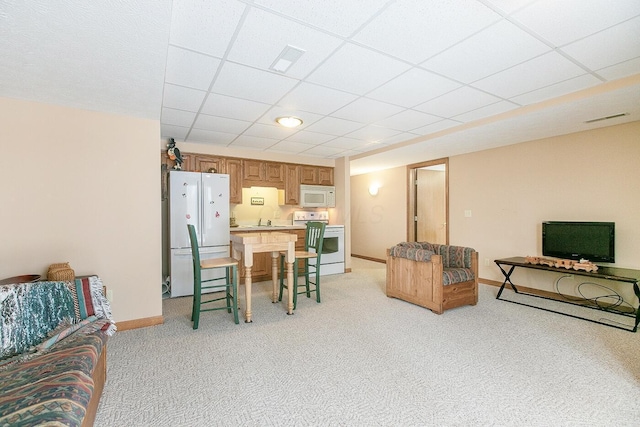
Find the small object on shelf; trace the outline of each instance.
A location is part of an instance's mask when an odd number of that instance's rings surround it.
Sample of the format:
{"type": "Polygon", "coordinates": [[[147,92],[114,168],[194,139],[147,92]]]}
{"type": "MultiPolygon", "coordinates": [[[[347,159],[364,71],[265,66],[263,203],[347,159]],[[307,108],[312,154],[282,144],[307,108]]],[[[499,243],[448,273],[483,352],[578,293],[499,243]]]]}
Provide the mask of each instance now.
{"type": "Polygon", "coordinates": [[[555,267],[560,268],[570,269],[573,268],[577,261],[565,259],[557,259],[555,263],[555,267]]]}
{"type": "Polygon", "coordinates": [[[581,259],[580,262],[577,262],[573,264],[573,269],[576,270],[584,270],[588,272],[594,271],[598,271],[598,266],[591,262],[585,259],[581,259]]]}
{"type": "Polygon", "coordinates": [[[75,278],[75,272],[70,266],[68,262],[63,263],[58,263],[50,265],[47,275],[47,280],[52,281],[73,281],[75,278]]]}

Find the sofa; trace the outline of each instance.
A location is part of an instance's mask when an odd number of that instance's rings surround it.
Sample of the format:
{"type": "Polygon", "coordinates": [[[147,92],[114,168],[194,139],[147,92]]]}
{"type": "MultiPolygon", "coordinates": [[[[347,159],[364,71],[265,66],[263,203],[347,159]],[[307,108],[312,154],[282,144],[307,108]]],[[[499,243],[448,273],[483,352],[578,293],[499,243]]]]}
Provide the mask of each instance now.
{"type": "Polygon", "coordinates": [[[116,332],[109,304],[104,295],[102,282],[98,276],[86,276],[72,281],[19,283],[0,286],[0,426],[62,425],[67,426],[92,426],[106,378],[106,346],[108,338],[116,332]]]}
{"type": "Polygon", "coordinates": [[[451,245],[434,244],[427,242],[402,242],[387,250],[386,293],[388,297],[400,299],[429,309],[437,314],[442,314],[445,310],[466,305],[476,305],[478,300],[478,254],[473,248],[451,245]]]}

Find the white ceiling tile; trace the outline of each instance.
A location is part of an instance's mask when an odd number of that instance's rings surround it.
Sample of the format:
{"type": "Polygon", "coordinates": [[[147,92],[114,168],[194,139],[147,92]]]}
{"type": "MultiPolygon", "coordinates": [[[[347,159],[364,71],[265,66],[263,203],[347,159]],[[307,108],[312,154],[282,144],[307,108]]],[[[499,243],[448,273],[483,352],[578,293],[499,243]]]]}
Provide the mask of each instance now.
{"type": "Polygon", "coordinates": [[[297,129],[288,128],[281,126],[263,124],[259,123],[255,123],[248,128],[242,135],[251,136],[262,137],[280,140],[288,137],[297,132],[297,129]]]}
{"type": "Polygon", "coordinates": [[[362,95],[372,90],[410,68],[410,66],[401,62],[358,46],[349,43],[341,48],[305,80],[348,92],[362,95]]]}
{"type": "Polygon", "coordinates": [[[510,14],[527,5],[538,0],[485,0],[487,3],[492,4],[498,8],[505,13],[510,14]]]}
{"type": "Polygon", "coordinates": [[[365,98],[360,98],[349,104],[332,114],[332,116],[362,123],[371,123],[385,118],[395,114],[403,110],[403,108],[376,100],[365,98]]]}
{"type": "MultiPolygon", "coordinates": [[[[600,69],[626,61],[640,56],[640,15],[636,18],[623,23],[566,46],[562,48],[562,50],[583,64],[593,70],[600,69]]],[[[640,6],[640,1],[635,2],[640,6]]]]}
{"type": "Polygon", "coordinates": [[[452,117],[455,120],[463,122],[469,122],[492,116],[509,111],[518,108],[520,106],[508,101],[499,101],[499,102],[483,107],[452,117]]]}
{"type": "Polygon", "coordinates": [[[313,145],[293,141],[289,140],[281,141],[270,147],[269,151],[284,153],[291,153],[298,154],[308,149],[313,145]]]}
{"type": "Polygon", "coordinates": [[[199,114],[193,126],[196,129],[207,130],[228,133],[241,133],[247,129],[251,124],[251,122],[203,114],[199,114]]]}
{"type": "Polygon", "coordinates": [[[419,105],[414,109],[444,118],[448,118],[460,114],[497,102],[501,99],[470,87],[464,86],[458,89],[419,105]]]}
{"type": "Polygon", "coordinates": [[[165,124],[185,127],[189,128],[193,123],[196,113],[168,108],[162,108],[161,122],[165,124]]]}
{"type": "Polygon", "coordinates": [[[420,136],[412,132],[412,133],[407,132],[403,132],[377,142],[386,146],[401,143],[418,137],[420,136]]]}
{"type": "Polygon", "coordinates": [[[248,15],[228,56],[229,60],[267,70],[288,44],[304,51],[303,55],[283,74],[291,77],[303,78],[315,68],[342,43],[341,39],[326,34],[277,15],[253,8],[248,15]]]}
{"type": "Polygon", "coordinates": [[[189,131],[189,127],[182,127],[173,125],[165,124],[161,124],[161,138],[174,138],[180,140],[185,140],[186,136],[189,131]]]}
{"type": "Polygon", "coordinates": [[[368,94],[367,97],[410,108],[418,104],[441,95],[457,88],[461,86],[461,84],[427,71],[417,68],[413,68],[381,86],[368,94]]]}
{"type": "Polygon", "coordinates": [[[58,1],[52,2],[26,1],[0,1],[0,96],[30,100],[82,109],[115,113],[158,120],[161,113],[164,68],[166,64],[168,33],[171,17],[171,1],[159,0],[155,2],[87,2],[58,1]]]}
{"type": "Polygon", "coordinates": [[[287,140],[308,144],[314,145],[323,143],[335,138],[335,136],[326,134],[302,130],[287,138],[287,140]]]}
{"type": "Polygon", "coordinates": [[[584,70],[554,51],[548,53],[481,80],[473,83],[472,86],[476,87],[505,98],[510,98],[520,94],[528,92],[585,74],[584,70]]]}
{"type": "Polygon", "coordinates": [[[556,46],[562,46],[605,29],[640,14],[640,2],[636,0],[591,0],[541,0],[513,14],[514,18],[556,46]]]}
{"type": "Polygon", "coordinates": [[[180,48],[169,46],[166,70],[165,82],[202,90],[208,90],[212,80],[220,63],[220,60],[209,56],[197,53],[180,48]]]}
{"type": "Polygon", "coordinates": [[[275,103],[298,83],[298,80],[273,73],[259,70],[249,67],[228,62],[225,62],[212,90],[214,93],[262,102],[275,103]]]}
{"type": "Polygon", "coordinates": [[[276,144],[279,141],[276,139],[266,138],[244,135],[240,135],[230,146],[237,147],[243,147],[263,150],[276,144]]]}
{"type": "Polygon", "coordinates": [[[501,21],[424,62],[422,66],[438,73],[452,77],[460,81],[467,83],[483,78],[530,59],[550,50],[548,46],[507,21],[501,21]]]}
{"type": "Polygon", "coordinates": [[[363,140],[369,142],[378,141],[392,136],[397,134],[399,132],[396,130],[387,128],[379,126],[369,125],[365,127],[357,130],[344,136],[350,138],[355,138],[363,140]]]}
{"type": "Polygon", "coordinates": [[[345,148],[335,147],[331,147],[324,145],[318,145],[310,148],[301,153],[301,154],[313,156],[324,157],[329,156],[336,155],[345,151],[345,148]]]}
{"type": "Polygon", "coordinates": [[[200,108],[206,92],[202,91],[169,84],[165,84],[164,87],[163,107],[171,108],[195,112],[197,112],[200,108]]]}
{"type": "Polygon", "coordinates": [[[268,111],[257,121],[267,125],[275,125],[276,121],[276,118],[286,116],[294,116],[299,118],[303,121],[302,125],[295,128],[295,130],[302,130],[324,117],[323,115],[316,114],[293,109],[284,108],[279,106],[275,106],[268,111]]]}
{"type": "Polygon", "coordinates": [[[212,1],[190,0],[174,0],[173,4],[170,37],[170,42],[175,45],[183,47],[222,58],[241,18],[245,5],[235,0],[220,0],[212,1]]]}
{"type": "Polygon", "coordinates": [[[612,66],[597,70],[597,73],[608,80],[613,80],[621,78],[640,73],[640,57],[638,57],[612,66]]]}
{"type": "Polygon", "coordinates": [[[192,129],[188,136],[187,141],[214,143],[212,144],[222,145],[226,146],[227,145],[236,138],[236,134],[213,131],[198,129],[192,129]]]}
{"type": "Polygon", "coordinates": [[[528,105],[570,93],[600,84],[600,80],[590,74],[586,74],[581,76],[570,79],[523,94],[509,99],[521,105],[528,105]]]}
{"type": "Polygon", "coordinates": [[[255,3],[276,11],[300,21],[329,31],[345,37],[350,35],[380,9],[388,0],[351,0],[347,1],[341,0],[306,1],[294,0],[256,0],[255,3]]]}
{"type": "Polygon", "coordinates": [[[324,147],[330,147],[341,148],[342,150],[351,149],[360,149],[374,145],[380,146],[373,141],[370,141],[356,138],[346,137],[339,137],[321,145],[324,147]]]}
{"type": "Polygon", "coordinates": [[[352,132],[364,126],[364,124],[338,118],[330,117],[326,117],[307,127],[306,129],[313,132],[325,133],[330,135],[341,136],[347,133],[352,132]]]}
{"type": "Polygon", "coordinates": [[[279,104],[283,107],[288,109],[305,111],[325,115],[331,113],[358,98],[358,96],[353,94],[305,82],[302,82],[283,98],[279,104]]]}
{"type": "Polygon", "coordinates": [[[252,122],[256,120],[261,116],[269,109],[270,105],[263,103],[247,100],[232,97],[216,94],[209,94],[202,109],[202,113],[223,117],[233,118],[252,122]]]}
{"type": "Polygon", "coordinates": [[[454,127],[462,124],[462,123],[454,120],[447,119],[419,128],[415,129],[411,132],[421,135],[428,135],[434,133],[454,127]]]}
{"type": "Polygon", "coordinates": [[[426,113],[413,110],[405,110],[395,115],[374,123],[377,125],[398,130],[409,130],[442,120],[441,118],[426,113]]]}
{"type": "Polygon", "coordinates": [[[437,53],[466,38],[485,27],[501,19],[499,15],[476,0],[435,1],[413,0],[406,0],[393,3],[383,12],[356,35],[353,39],[364,44],[415,64],[422,62],[437,53]]]}

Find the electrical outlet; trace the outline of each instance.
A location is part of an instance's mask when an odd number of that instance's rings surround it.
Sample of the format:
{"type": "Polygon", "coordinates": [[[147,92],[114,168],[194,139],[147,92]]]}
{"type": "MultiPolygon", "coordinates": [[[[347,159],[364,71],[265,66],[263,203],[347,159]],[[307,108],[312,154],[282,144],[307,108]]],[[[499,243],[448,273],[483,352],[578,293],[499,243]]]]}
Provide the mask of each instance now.
{"type": "Polygon", "coordinates": [[[114,301],[113,300],[113,290],[109,290],[109,288],[106,293],[107,300],[110,302],[114,301]]]}
{"type": "Polygon", "coordinates": [[[484,265],[486,266],[490,266],[491,264],[490,265],[490,260],[489,258],[485,258],[484,265]]]}

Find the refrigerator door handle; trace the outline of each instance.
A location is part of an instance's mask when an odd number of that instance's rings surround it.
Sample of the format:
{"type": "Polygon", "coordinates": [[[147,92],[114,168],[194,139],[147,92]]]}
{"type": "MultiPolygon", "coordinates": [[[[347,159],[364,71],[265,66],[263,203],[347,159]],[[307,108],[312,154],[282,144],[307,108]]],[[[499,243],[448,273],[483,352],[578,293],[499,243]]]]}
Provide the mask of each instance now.
{"type": "Polygon", "coordinates": [[[199,222],[197,225],[197,234],[199,246],[204,246],[207,244],[204,240],[203,226],[204,220],[204,211],[203,206],[202,200],[203,202],[202,191],[203,189],[201,180],[197,180],[197,192],[198,206],[200,210],[199,215],[199,222]]]}

